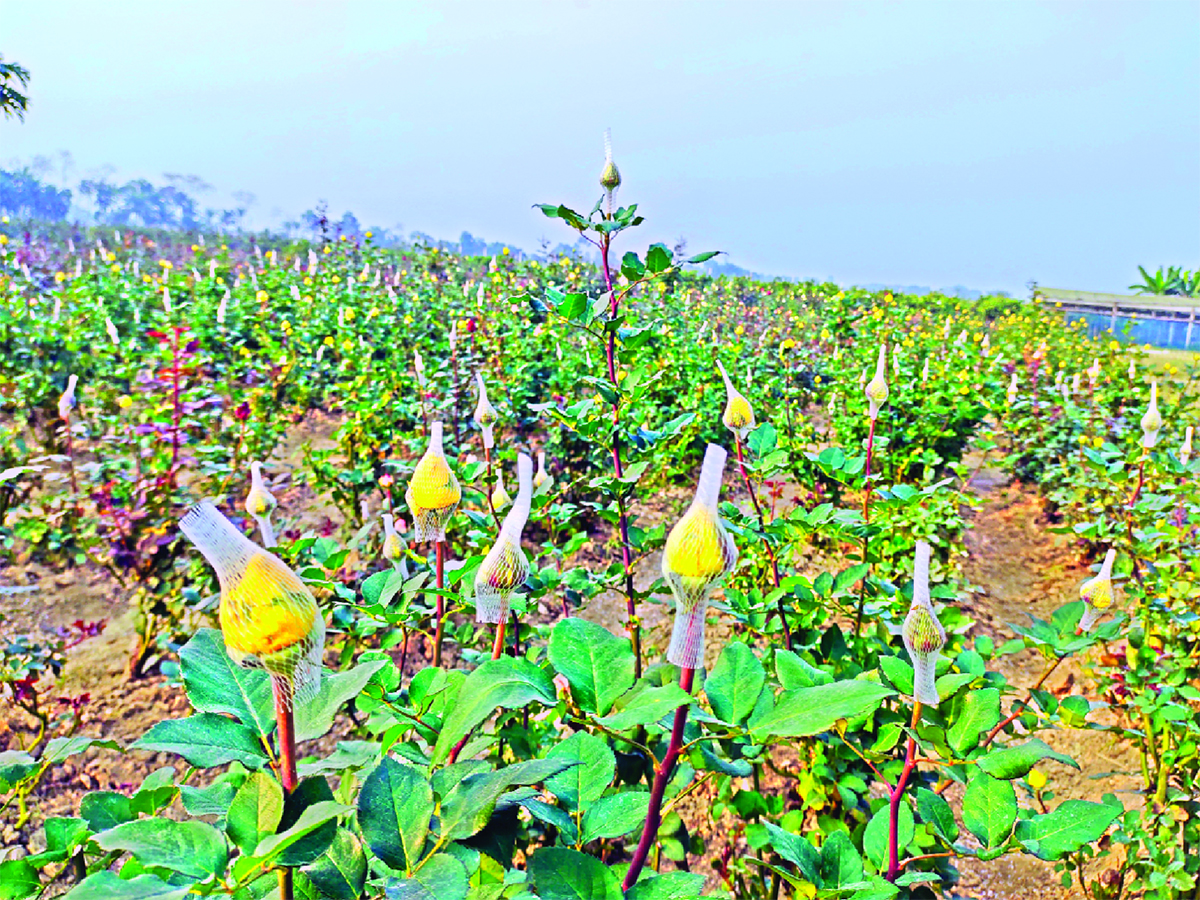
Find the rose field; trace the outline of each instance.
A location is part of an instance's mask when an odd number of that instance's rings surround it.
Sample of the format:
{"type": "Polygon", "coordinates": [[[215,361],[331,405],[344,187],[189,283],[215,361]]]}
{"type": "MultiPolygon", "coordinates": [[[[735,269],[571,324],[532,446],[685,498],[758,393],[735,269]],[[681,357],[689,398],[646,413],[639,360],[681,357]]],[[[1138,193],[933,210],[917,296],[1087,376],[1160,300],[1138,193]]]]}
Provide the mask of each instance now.
{"type": "Polygon", "coordinates": [[[200,896],[415,900],[973,897],[1200,898],[1200,464],[1192,429],[1200,420],[1200,362],[1088,330],[1052,305],[994,295],[975,300],[705,274],[709,254],[638,243],[640,216],[609,159],[591,212],[541,205],[556,239],[589,241],[589,254],[463,256],[432,245],[387,246],[328,227],[306,241],[251,235],[0,223],[0,799],[0,899],[171,900],[200,896]]]}

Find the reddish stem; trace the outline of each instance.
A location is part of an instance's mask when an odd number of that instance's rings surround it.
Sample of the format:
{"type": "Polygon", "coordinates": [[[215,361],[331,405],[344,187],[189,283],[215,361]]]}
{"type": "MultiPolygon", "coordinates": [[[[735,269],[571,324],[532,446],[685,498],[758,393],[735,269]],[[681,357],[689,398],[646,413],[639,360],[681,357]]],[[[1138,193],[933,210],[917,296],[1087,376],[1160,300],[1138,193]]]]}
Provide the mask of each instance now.
{"type": "Polygon", "coordinates": [[[873,441],[876,424],[876,419],[872,418],[870,424],[866,452],[866,458],[864,470],[864,482],[863,515],[864,521],[869,525],[869,511],[871,466],[873,453],[873,441]]]}
{"type": "MultiPolygon", "coordinates": [[[[630,547],[628,518],[623,500],[618,500],[618,526],[625,579],[627,625],[635,658],[635,677],[642,677],[642,664],[640,638],[640,627],[636,607],[630,547]]],[[[606,234],[601,237],[600,246],[605,284],[610,296],[610,318],[615,320],[618,314],[618,296],[614,288],[609,262],[610,236],[606,234]]],[[[612,408],[613,433],[612,438],[612,456],[614,473],[617,480],[624,476],[620,453],[620,436],[619,403],[614,402],[612,408]]],[[[616,369],[615,331],[609,329],[606,345],[606,366],[608,376],[615,392],[619,385],[616,369]]]]}
{"type": "MultiPolygon", "coordinates": [[[[898,817],[904,789],[915,765],[915,737],[910,735],[907,743],[905,764],[900,777],[889,795],[889,864],[886,879],[893,883],[902,870],[899,860],[898,833],[898,817]]],[[[921,705],[920,701],[915,701],[913,709],[912,728],[916,729],[920,717],[921,705]]]]}
{"type": "Polygon", "coordinates": [[[440,591],[444,587],[444,541],[438,540],[435,544],[436,570],[436,587],[439,592],[436,596],[435,619],[435,630],[432,665],[438,668],[441,664],[441,647],[444,630],[444,599],[440,591]]]}
{"type": "Polygon", "coordinates": [[[506,622],[502,619],[497,625],[493,646],[492,655],[492,660],[497,660],[503,655],[505,634],[506,622]]]}
{"type": "MultiPolygon", "coordinates": [[[[648,857],[649,852],[656,839],[661,822],[661,808],[666,787],[669,782],[682,747],[684,729],[690,703],[676,709],[671,736],[666,754],[657,767],[652,787],[649,808],[640,839],[622,885],[622,890],[627,891],[635,883],[648,857]]],[[[690,695],[695,670],[681,667],[680,674],[680,686],[690,695]]]]}

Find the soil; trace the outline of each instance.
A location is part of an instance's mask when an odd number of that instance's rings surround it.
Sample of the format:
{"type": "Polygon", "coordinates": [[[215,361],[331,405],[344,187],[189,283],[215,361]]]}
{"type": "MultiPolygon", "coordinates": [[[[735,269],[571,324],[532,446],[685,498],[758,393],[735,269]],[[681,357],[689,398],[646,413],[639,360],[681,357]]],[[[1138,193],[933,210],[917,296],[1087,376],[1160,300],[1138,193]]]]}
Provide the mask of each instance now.
{"type": "MultiPolygon", "coordinates": [[[[105,572],[90,565],[61,573],[30,564],[0,570],[0,610],[7,619],[6,630],[17,632],[68,628],[75,620],[107,619],[104,631],[72,648],[64,677],[51,696],[74,696],[88,691],[78,733],[131,743],[157,721],[187,715],[188,703],[180,685],[160,674],[127,682],[125,668],[135,632],[127,595],[105,572]]],[[[977,633],[994,635],[999,643],[1012,635],[1005,623],[1022,621],[1027,613],[1043,617],[1074,596],[1089,570],[1068,538],[1046,533],[1041,504],[1034,489],[1005,482],[996,472],[983,468],[971,485],[983,502],[970,513],[965,574],[977,590],[961,602],[977,623],[977,633]]],[[[184,765],[168,755],[92,749],[51,770],[30,801],[34,815],[21,831],[14,829],[15,809],[0,810],[0,859],[37,851],[45,844],[39,826],[45,817],[74,815],[85,792],[100,789],[126,791],[162,765],[173,765],[182,776],[184,765]]],[[[1081,771],[1054,764],[1046,767],[1057,802],[1069,798],[1097,800],[1105,793],[1115,791],[1127,806],[1137,802],[1137,757],[1131,747],[1115,744],[1106,734],[1084,730],[1059,730],[1040,734],[1052,747],[1080,761],[1081,771]]],[[[1064,889],[1051,865],[1024,855],[1010,855],[985,864],[969,858],[956,862],[962,876],[953,896],[977,898],[1080,898],[1078,883],[1064,889]]],[[[275,475],[271,487],[283,509],[307,509],[302,521],[280,521],[281,528],[337,529],[342,518],[326,497],[317,497],[309,487],[293,483],[292,473],[299,467],[299,447],[307,440],[326,447],[336,421],[320,415],[296,426],[269,468],[275,475]]],[[[710,889],[722,889],[711,863],[729,839],[728,822],[713,823],[706,812],[715,795],[710,783],[695,791],[678,808],[686,821],[699,821],[709,852],[690,867],[708,876],[710,889]]],[[[1043,661],[1030,651],[999,659],[999,668],[1015,686],[1031,686],[1041,674],[1043,661]]],[[[641,608],[646,650],[666,648],[670,625],[667,606],[650,603],[641,608]]],[[[621,634],[626,614],[622,598],[602,594],[582,614],[621,634]]],[[[32,721],[17,712],[0,719],[0,750],[19,748],[28,742],[32,721]]],[[[688,498],[682,491],[663,494],[635,512],[650,522],[679,514],[688,498]]],[[[1046,684],[1052,690],[1079,683],[1085,676],[1074,662],[1061,666],[1046,684]]],[[[643,589],[658,577],[660,556],[653,554],[637,562],[634,580],[643,589]]],[[[581,553],[596,559],[610,558],[604,535],[598,535],[581,553]]],[[[721,644],[722,624],[710,622],[710,657],[721,644]]],[[[341,716],[324,745],[349,731],[350,721],[341,716]]],[[[764,781],[763,790],[788,790],[783,778],[773,774],[764,781]]],[[[781,752],[774,760],[781,770],[797,762],[781,752]]],[[[747,504],[745,491],[732,491],[735,502],[747,504]]],[[[411,654],[409,672],[424,663],[411,654]]]]}

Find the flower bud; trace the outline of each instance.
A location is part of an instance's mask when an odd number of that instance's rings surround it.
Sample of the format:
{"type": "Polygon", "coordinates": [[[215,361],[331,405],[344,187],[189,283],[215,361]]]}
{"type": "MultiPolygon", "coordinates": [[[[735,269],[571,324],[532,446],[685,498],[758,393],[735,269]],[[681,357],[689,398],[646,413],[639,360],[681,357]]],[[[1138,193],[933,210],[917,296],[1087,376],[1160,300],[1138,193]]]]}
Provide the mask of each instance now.
{"type": "Polygon", "coordinates": [[[265,484],[262,473],[262,464],[256,461],[251,464],[252,485],[244,503],[245,509],[258,523],[260,527],[264,546],[270,547],[275,545],[275,538],[270,519],[270,515],[277,505],[275,497],[270,493],[265,484]]]}
{"type": "Polygon", "coordinates": [[[532,483],[533,489],[540,494],[547,493],[553,486],[554,480],[549,474],[546,468],[545,457],[545,451],[538,451],[537,457],[538,463],[537,471],[533,478],[532,483]]]}
{"type": "Polygon", "coordinates": [[[600,184],[610,197],[619,188],[621,181],[619,171],[613,160],[611,141],[611,130],[605,130],[605,164],[600,177],[600,184]]]}
{"type": "Polygon", "coordinates": [[[1184,465],[1187,465],[1191,458],[1193,451],[1193,447],[1192,443],[1194,427],[1189,425],[1186,429],[1185,434],[1185,439],[1180,449],[1179,458],[1184,465]]]}
{"type": "Polygon", "coordinates": [[[58,408],[59,418],[68,423],[72,409],[76,406],[76,387],[78,379],[77,375],[71,374],[68,379],[68,384],[66,389],[59,399],[58,408]]]}
{"type": "Polygon", "coordinates": [[[1011,376],[1011,380],[1006,391],[1006,399],[1008,404],[1011,405],[1015,402],[1018,396],[1018,374],[1014,371],[1011,376]]]}
{"type": "Polygon", "coordinates": [[[443,449],[443,424],[439,421],[432,423],[429,447],[417,465],[406,491],[405,499],[412,513],[416,541],[443,541],[445,537],[445,526],[453,514],[461,498],[461,488],[445,457],[443,449]]]}
{"type": "Polygon", "coordinates": [[[727,402],[723,415],[723,424],[740,439],[744,439],[756,426],[754,413],[747,399],[735,389],[721,361],[717,359],[717,366],[724,381],[727,394],[727,402]]]}
{"type": "Polygon", "coordinates": [[[406,546],[403,538],[395,530],[393,515],[384,513],[382,517],[384,528],[384,538],[380,554],[393,565],[394,569],[400,572],[403,579],[408,577],[406,546]]]}
{"type": "Polygon", "coordinates": [[[494,436],[493,432],[494,424],[498,417],[498,413],[489,401],[486,392],[484,381],[481,373],[476,375],[479,391],[479,399],[474,415],[474,421],[481,428],[483,444],[486,449],[491,449],[494,445],[494,436]]]}
{"type": "Polygon", "coordinates": [[[889,394],[889,390],[886,380],[886,345],[880,347],[875,375],[865,387],[865,392],[869,405],[869,418],[875,420],[883,403],[887,401],[889,394]]]}
{"type": "Polygon", "coordinates": [[[913,600],[903,625],[902,639],[914,666],[914,700],[925,705],[936,707],[940,699],[935,685],[936,667],[941,648],[946,644],[946,634],[937,617],[930,599],[929,580],[930,545],[923,540],[916,543],[913,584],[913,600]]]}
{"type": "Polygon", "coordinates": [[[1151,397],[1149,405],[1141,420],[1140,425],[1143,432],[1142,446],[1145,450],[1153,449],[1158,441],[1159,433],[1164,423],[1157,404],[1157,380],[1151,383],[1151,397]]]}
{"type": "Polygon", "coordinates": [[[1085,604],[1085,610],[1079,622],[1080,629],[1086,633],[1093,630],[1099,618],[1114,603],[1114,592],[1111,579],[1112,568],[1117,554],[1116,548],[1110,548],[1107,552],[1100,570],[1096,576],[1084,582],[1080,588],[1080,596],[1085,604]]]}
{"type": "Polygon", "coordinates": [[[504,485],[502,468],[497,467],[497,481],[496,486],[492,494],[492,508],[498,511],[512,503],[512,499],[504,485]]]}
{"type": "Polygon", "coordinates": [[[326,624],[315,599],[304,583],[277,557],[252,543],[208,501],[191,508],[180,521],[180,529],[216,570],[221,592],[219,620],[228,656],[240,666],[265,668],[276,682],[282,682],[286,689],[282,692],[288,701],[304,702],[314,697],[319,689],[326,624]]]}
{"type": "Polygon", "coordinates": [[[662,558],[662,573],[677,602],[672,636],[667,656],[670,662],[683,668],[698,669],[703,661],[705,617],[709,594],[716,581],[734,568],[738,556],[736,547],[718,515],[717,507],[726,450],[709,443],[692,504],[668,535],[662,558]]]}
{"type": "Polygon", "coordinates": [[[414,351],[414,369],[418,385],[423,389],[426,385],[426,373],[424,361],[418,349],[414,351]]]}
{"type": "Polygon", "coordinates": [[[518,459],[519,492],[511,510],[503,522],[499,537],[479,567],[475,579],[476,613],[477,621],[483,623],[499,623],[507,618],[510,598],[513,591],[527,580],[530,568],[528,560],[521,546],[521,535],[529,515],[533,488],[532,462],[526,454],[519,454],[518,459]]]}

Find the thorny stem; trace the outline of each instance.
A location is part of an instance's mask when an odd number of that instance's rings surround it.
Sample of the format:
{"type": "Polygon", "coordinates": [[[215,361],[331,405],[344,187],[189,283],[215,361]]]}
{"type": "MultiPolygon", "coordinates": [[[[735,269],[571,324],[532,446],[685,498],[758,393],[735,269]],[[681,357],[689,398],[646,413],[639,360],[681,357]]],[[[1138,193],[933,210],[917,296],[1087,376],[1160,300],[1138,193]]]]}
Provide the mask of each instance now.
{"type": "MultiPolygon", "coordinates": [[[[618,526],[625,580],[627,623],[635,659],[635,677],[641,678],[642,670],[640,628],[634,596],[633,576],[629,537],[629,522],[623,499],[618,500],[618,526]]],[[[610,318],[615,321],[618,313],[619,297],[614,288],[609,263],[610,234],[605,233],[599,238],[605,284],[610,297],[610,318]]],[[[614,474],[617,479],[624,477],[620,453],[619,394],[612,406],[612,455],[614,474]]],[[[606,345],[606,364],[608,377],[615,393],[619,386],[616,367],[615,330],[608,330],[606,345]]]]}
{"type": "MultiPolygon", "coordinates": [[[[673,771],[682,746],[683,735],[689,704],[684,704],[676,710],[668,749],[662,761],[656,766],[649,807],[642,834],[622,885],[622,890],[627,891],[637,881],[652,846],[656,840],[661,821],[661,812],[664,793],[673,771]]],[[[680,668],[680,687],[690,695],[695,669],[680,668]]]]}
{"type": "MultiPolygon", "coordinates": [[[[295,738],[291,688],[287,681],[272,678],[276,718],[278,727],[279,757],[279,776],[285,794],[289,794],[296,789],[297,781],[295,754],[295,738]]],[[[292,900],[293,894],[292,872],[290,868],[282,867],[278,871],[278,876],[281,900],[292,900]]]]}
{"type": "MultiPolygon", "coordinates": [[[[871,465],[873,452],[873,442],[876,424],[876,420],[873,416],[870,423],[866,449],[866,457],[864,471],[863,519],[866,526],[870,524],[870,514],[869,507],[871,491],[870,486],[871,465]]],[[[860,636],[865,604],[867,585],[867,580],[864,575],[861,585],[861,590],[856,614],[855,627],[855,635],[856,639],[860,636]]],[[[869,536],[864,531],[863,544],[863,562],[867,564],[867,557],[869,536]]]]}
{"type": "MultiPolygon", "coordinates": [[[[889,797],[889,864],[886,879],[893,883],[900,874],[901,866],[899,860],[898,833],[898,823],[899,809],[905,787],[915,765],[915,751],[916,741],[915,736],[910,735],[907,742],[905,763],[901,774],[889,797]]],[[[915,730],[919,722],[922,705],[920,701],[914,701],[911,727],[915,730]]]]}
{"type": "MultiPolygon", "coordinates": [[[[776,589],[781,588],[781,580],[779,568],[776,556],[769,540],[765,535],[765,519],[754,488],[750,480],[745,464],[742,440],[740,436],[735,434],[737,457],[740,472],[749,495],[758,521],[760,531],[764,532],[763,545],[771,564],[773,583],[776,589]]],[[[782,595],[777,601],[778,612],[785,640],[785,647],[791,649],[791,635],[785,612],[782,595]]]]}
{"type": "Polygon", "coordinates": [[[444,541],[438,539],[435,543],[436,571],[436,587],[439,591],[436,596],[435,617],[435,629],[432,666],[441,667],[441,646],[444,630],[444,597],[440,592],[444,587],[444,541]]]}

